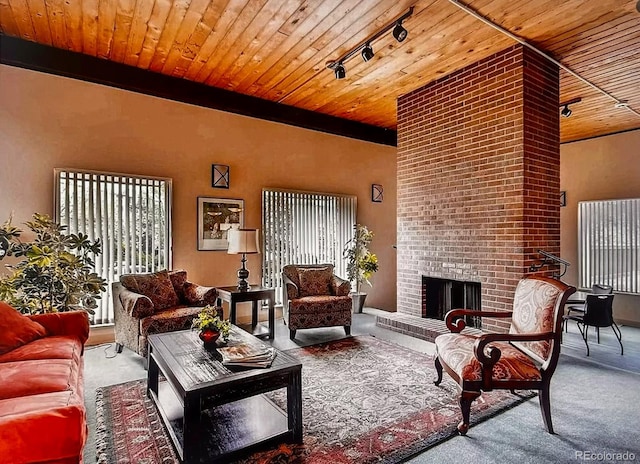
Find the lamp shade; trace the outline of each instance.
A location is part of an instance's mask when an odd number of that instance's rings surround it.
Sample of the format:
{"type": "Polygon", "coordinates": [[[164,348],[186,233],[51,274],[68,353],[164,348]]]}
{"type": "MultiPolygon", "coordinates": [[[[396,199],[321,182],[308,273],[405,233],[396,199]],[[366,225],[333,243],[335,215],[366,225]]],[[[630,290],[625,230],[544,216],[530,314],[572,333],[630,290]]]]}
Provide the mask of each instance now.
{"type": "Polygon", "coordinates": [[[230,229],[228,232],[228,240],[229,244],[228,249],[228,254],[255,254],[260,252],[259,241],[259,229],[230,229]]]}

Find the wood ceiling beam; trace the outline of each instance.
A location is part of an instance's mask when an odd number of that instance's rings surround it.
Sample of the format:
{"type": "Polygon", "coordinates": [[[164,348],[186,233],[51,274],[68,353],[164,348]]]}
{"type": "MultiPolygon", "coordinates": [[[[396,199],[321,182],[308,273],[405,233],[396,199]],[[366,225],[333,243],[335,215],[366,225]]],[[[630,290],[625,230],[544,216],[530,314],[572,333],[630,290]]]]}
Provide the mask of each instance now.
{"type": "Polygon", "coordinates": [[[361,140],[396,147],[397,139],[396,131],[298,108],[224,90],[207,86],[199,83],[160,74],[90,56],[42,45],[16,38],[1,35],[0,63],[72,78],[214,109],[361,140]]]}

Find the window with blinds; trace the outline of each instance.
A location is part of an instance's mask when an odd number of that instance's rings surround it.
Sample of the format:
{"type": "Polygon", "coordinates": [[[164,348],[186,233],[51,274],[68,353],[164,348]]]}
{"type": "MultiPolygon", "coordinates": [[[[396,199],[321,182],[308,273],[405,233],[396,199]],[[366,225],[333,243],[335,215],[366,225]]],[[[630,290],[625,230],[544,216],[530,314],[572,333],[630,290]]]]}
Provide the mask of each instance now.
{"type": "Polygon", "coordinates": [[[640,199],[616,200],[579,202],[578,209],[579,284],[581,288],[589,288],[595,283],[611,285],[616,292],[640,294],[640,199]]]}
{"type": "Polygon", "coordinates": [[[92,240],[100,238],[102,242],[102,255],[95,257],[96,272],[109,282],[106,293],[102,295],[91,321],[93,325],[114,323],[111,290],[111,283],[119,278],[120,274],[148,272],[171,268],[171,179],[135,176],[121,174],[63,169],[55,169],[55,218],[61,224],[67,226],[70,233],[84,233],[92,240]]]}
{"type": "Polygon", "coordinates": [[[346,262],[343,258],[343,248],[352,235],[356,217],[357,200],[356,196],[270,189],[262,189],[263,263],[263,286],[276,288],[276,299],[278,304],[282,303],[282,284],[281,271],[286,264],[318,264],[327,263],[334,264],[336,275],[346,278],[346,262]]]}

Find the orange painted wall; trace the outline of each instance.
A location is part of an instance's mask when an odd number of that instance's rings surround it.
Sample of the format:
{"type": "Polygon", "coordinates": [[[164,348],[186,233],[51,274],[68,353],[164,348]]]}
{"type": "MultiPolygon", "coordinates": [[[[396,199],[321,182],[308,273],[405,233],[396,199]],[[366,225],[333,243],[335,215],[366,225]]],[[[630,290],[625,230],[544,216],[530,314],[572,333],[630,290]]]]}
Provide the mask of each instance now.
{"type": "MultiPolygon", "coordinates": [[[[373,278],[366,305],[392,311],[396,310],[396,258],[393,246],[396,241],[396,152],[395,148],[251,118],[0,64],[0,221],[14,211],[14,224],[21,224],[35,212],[53,214],[53,168],[62,167],[168,177],[173,179],[173,224],[174,268],[186,268],[192,281],[208,285],[233,285],[240,258],[223,252],[196,251],[196,197],[203,196],[245,199],[245,227],[261,228],[261,189],[268,187],[351,194],[358,196],[358,220],[376,233],[371,249],[379,256],[380,270],[373,278]],[[211,188],[211,163],[230,165],[230,190],[211,188]],[[385,195],[383,203],[371,203],[371,186],[374,182],[384,186],[385,195]]],[[[250,281],[257,283],[260,272],[260,257],[248,256],[250,281]]]]}
{"type": "MultiPolygon", "coordinates": [[[[561,209],[561,257],[572,263],[563,279],[574,286],[578,284],[577,229],[578,202],[582,201],[636,198],[640,198],[640,129],[619,134],[561,145],[561,161],[560,168],[561,190],[566,191],[567,206],[561,209]]],[[[617,320],[634,325],[640,326],[640,296],[630,295],[616,295],[614,302],[614,316],[617,320]]]]}

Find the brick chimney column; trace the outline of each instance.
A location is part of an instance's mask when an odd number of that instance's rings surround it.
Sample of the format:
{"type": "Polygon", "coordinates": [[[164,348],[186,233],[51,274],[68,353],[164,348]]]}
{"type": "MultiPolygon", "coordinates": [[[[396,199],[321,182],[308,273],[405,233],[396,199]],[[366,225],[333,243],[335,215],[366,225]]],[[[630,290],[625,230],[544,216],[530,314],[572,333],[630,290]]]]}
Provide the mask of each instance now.
{"type": "MultiPolygon", "coordinates": [[[[529,265],[537,259],[537,250],[542,249],[560,255],[559,178],[559,68],[529,49],[518,44],[403,96],[398,99],[398,251],[397,255],[398,311],[419,316],[422,308],[421,276],[480,282],[482,289],[482,310],[511,310],[514,289],[519,279],[529,273],[529,265]]],[[[509,320],[484,321],[483,329],[502,331],[508,327],[509,320]]]]}

